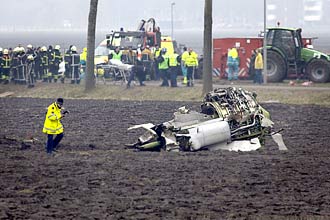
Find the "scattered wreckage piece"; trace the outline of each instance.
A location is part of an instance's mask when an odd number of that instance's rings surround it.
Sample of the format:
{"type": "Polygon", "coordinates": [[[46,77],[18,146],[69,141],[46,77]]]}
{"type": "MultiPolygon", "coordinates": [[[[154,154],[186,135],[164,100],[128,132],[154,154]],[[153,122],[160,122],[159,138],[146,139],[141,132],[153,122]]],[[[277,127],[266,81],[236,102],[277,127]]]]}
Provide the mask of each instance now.
{"type": "Polygon", "coordinates": [[[227,88],[219,88],[206,94],[201,105],[201,112],[197,112],[189,109],[184,106],[178,109],[174,114],[174,119],[157,125],[150,123],[132,126],[127,130],[142,128],[146,130],[144,134],[138,138],[136,143],[127,146],[141,150],[147,150],[158,151],[162,150],[171,151],[182,151],[215,150],[244,151],[249,151],[256,150],[265,144],[265,137],[275,135],[276,141],[282,150],[286,149],[281,135],[277,132],[272,132],[273,123],[270,119],[270,114],[263,107],[259,105],[256,99],[256,94],[239,88],[231,87],[227,88]]]}

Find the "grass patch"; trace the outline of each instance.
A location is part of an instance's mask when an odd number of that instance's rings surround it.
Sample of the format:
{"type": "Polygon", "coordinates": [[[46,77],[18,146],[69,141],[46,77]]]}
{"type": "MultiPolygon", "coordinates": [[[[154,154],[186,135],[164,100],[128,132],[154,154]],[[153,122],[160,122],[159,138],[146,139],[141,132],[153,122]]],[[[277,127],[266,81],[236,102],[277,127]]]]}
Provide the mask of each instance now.
{"type": "MultiPolygon", "coordinates": [[[[41,83],[37,83],[35,87],[31,89],[26,88],[26,86],[18,85],[1,85],[0,89],[0,93],[7,92],[14,92],[14,97],[52,98],[62,97],[68,99],[97,99],[120,100],[145,100],[176,101],[202,101],[202,85],[197,83],[195,87],[179,87],[175,88],[165,87],[159,87],[160,82],[149,82],[149,85],[144,87],[134,86],[127,90],[125,85],[116,84],[118,85],[109,84],[109,85],[98,84],[95,90],[88,93],[84,92],[84,84],[78,85],[64,84],[58,83],[54,84],[41,83]]],[[[220,87],[227,87],[231,86],[240,87],[250,91],[255,91],[258,95],[259,102],[278,102],[286,104],[310,104],[326,106],[330,107],[330,88],[329,84],[322,84],[322,86],[315,85],[308,87],[298,86],[289,86],[285,83],[277,84],[270,84],[261,86],[257,86],[250,83],[245,82],[235,85],[230,85],[225,81],[214,84],[213,88],[220,87]]]]}

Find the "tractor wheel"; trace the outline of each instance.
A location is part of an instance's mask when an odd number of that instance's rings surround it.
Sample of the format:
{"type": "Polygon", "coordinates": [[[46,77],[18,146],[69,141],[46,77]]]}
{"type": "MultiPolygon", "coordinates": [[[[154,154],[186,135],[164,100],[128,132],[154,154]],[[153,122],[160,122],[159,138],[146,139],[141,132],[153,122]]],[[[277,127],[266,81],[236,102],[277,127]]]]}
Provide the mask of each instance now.
{"type": "Polygon", "coordinates": [[[280,54],[274,51],[267,51],[267,81],[270,82],[280,82],[285,78],[286,72],[286,64],[284,60],[280,54]]]}
{"type": "Polygon", "coordinates": [[[306,69],[306,73],[309,79],[314,82],[319,83],[326,83],[330,78],[330,63],[327,61],[323,59],[314,59],[307,65],[306,69]]]}

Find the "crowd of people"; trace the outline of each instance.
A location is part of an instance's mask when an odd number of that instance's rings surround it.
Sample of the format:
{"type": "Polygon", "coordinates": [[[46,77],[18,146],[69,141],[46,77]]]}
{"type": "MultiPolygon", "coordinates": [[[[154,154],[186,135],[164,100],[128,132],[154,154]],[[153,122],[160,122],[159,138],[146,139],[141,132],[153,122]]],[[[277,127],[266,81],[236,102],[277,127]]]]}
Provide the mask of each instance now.
{"type": "Polygon", "coordinates": [[[21,44],[14,48],[6,48],[4,49],[0,47],[0,79],[2,83],[7,84],[10,82],[17,84],[21,84],[28,85],[29,88],[34,87],[36,81],[39,80],[50,83],[59,81],[64,83],[65,79],[69,79],[71,83],[80,83],[80,70],[84,65],[86,58],[87,51],[84,50],[81,54],[78,54],[76,46],[71,45],[62,55],[60,45],[50,46],[33,47],[30,43],[25,49],[21,44]]]}
{"type": "MultiPolygon", "coordinates": [[[[227,68],[228,66],[227,77],[228,81],[238,80],[238,74],[240,63],[239,55],[238,52],[238,48],[240,48],[236,45],[233,47],[228,49],[227,58],[227,68]]],[[[254,65],[254,68],[253,83],[257,84],[261,84],[264,83],[263,80],[262,72],[263,68],[263,57],[261,51],[261,49],[257,49],[253,51],[254,58],[255,57],[253,65],[254,65]]]]}
{"type": "MultiPolygon", "coordinates": [[[[59,82],[63,83],[67,80],[73,84],[79,84],[86,67],[87,53],[87,48],[83,48],[82,52],[78,53],[76,46],[72,45],[62,54],[60,45],[35,47],[30,44],[25,47],[19,45],[14,48],[8,48],[2,49],[0,46],[0,81],[4,84],[12,83],[28,85],[29,88],[34,87],[36,80],[49,83],[54,83],[59,82]]],[[[184,47],[180,54],[176,51],[170,52],[165,48],[161,48],[158,46],[151,48],[147,45],[144,49],[141,45],[138,45],[138,49],[134,50],[130,49],[121,51],[119,47],[109,53],[108,60],[120,60],[122,63],[134,65],[127,79],[127,87],[131,87],[131,82],[135,79],[139,80],[140,86],[145,86],[144,80],[162,80],[161,86],[165,86],[178,87],[177,77],[181,72],[183,76],[183,84],[189,86],[193,86],[194,71],[198,66],[198,55],[190,48],[184,47]]],[[[94,76],[98,76],[98,71],[96,71],[94,76]]]]}
{"type": "Polygon", "coordinates": [[[183,81],[182,83],[188,86],[193,86],[193,72],[198,66],[198,55],[191,48],[187,49],[185,46],[180,54],[176,50],[170,51],[165,47],[161,48],[157,45],[151,49],[148,45],[143,49],[139,44],[137,50],[133,51],[132,49],[122,50],[118,47],[109,54],[109,60],[119,60],[123,63],[133,65],[134,67],[128,78],[127,87],[129,89],[134,78],[138,79],[140,86],[144,86],[145,79],[162,80],[161,87],[178,87],[177,77],[181,72],[183,76],[183,81]]]}

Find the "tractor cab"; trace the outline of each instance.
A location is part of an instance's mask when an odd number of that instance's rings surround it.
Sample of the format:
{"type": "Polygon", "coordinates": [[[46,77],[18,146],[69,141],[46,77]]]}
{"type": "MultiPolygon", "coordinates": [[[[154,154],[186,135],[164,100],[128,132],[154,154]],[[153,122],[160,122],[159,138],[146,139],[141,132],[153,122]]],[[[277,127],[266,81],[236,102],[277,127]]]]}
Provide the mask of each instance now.
{"type": "Polygon", "coordinates": [[[286,78],[305,78],[315,82],[323,83],[329,81],[330,77],[330,60],[329,56],[321,52],[305,47],[304,41],[301,35],[302,29],[298,29],[278,27],[268,28],[267,37],[267,80],[270,82],[280,82],[286,78]]]}
{"type": "Polygon", "coordinates": [[[303,47],[301,35],[301,29],[296,29],[298,30],[293,29],[277,28],[270,28],[269,30],[268,28],[267,39],[267,46],[279,51],[289,62],[292,61],[299,60],[300,58],[300,54],[302,46],[303,47]]]}

